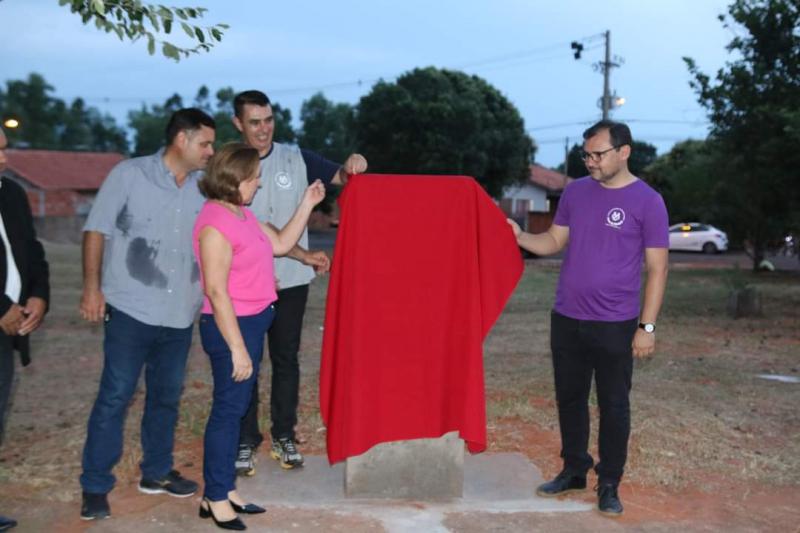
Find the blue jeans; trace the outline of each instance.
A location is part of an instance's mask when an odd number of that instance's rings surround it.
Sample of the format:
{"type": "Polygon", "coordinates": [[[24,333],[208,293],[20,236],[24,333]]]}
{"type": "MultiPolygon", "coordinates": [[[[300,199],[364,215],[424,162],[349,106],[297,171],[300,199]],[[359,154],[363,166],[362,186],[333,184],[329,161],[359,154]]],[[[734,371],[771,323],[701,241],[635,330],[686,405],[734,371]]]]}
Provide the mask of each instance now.
{"type": "Polygon", "coordinates": [[[87,437],[83,453],[83,471],[80,482],[84,492],[106,494],[113,488],[115,480],[112,470],[122,456],[125,416],[143,367],[145,371],[146,397],[141,426],[141,440],[143,459],[140,465],[143,479],[157,480],[169,473],[173,466],[174,432],[178,417],[186,364],[192,336],[192,325],[186,328],[175,328],[147,325],[112,307],[107,305],[104,344],[104,365],[98,394],[88,422],[87,437]]]}
{"type": "Polygon", "coordinates": [[[203,472],[205,485],[204,496],[212,501],[228,500],[228,492],[235,490],[235,463],[237,452],[241,420],[248,408],[262,357],[264,345],[264,337],[275,315],[274,305],[271,305],[257,315],[237,317],[239,327],[253,366],[252,375],[246,380],[236,383],[232,378],[233,367],[231,352],[214,319],[213,315],[203,314],[200,320],[200,331],[203,347],[210,359],[214,383],[213,400],[204,438],[204,455],[203,472]]]}

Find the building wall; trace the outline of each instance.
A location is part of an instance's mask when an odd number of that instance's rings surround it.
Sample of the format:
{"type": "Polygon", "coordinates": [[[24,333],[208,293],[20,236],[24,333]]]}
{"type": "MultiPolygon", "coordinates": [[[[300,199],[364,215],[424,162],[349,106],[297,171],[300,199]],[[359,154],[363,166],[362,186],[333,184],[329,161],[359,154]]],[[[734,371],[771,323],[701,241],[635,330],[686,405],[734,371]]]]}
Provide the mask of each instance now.
{"type": "Polygon", "coordinates": [[[34,226],[37,233],[37,237],[45,241],[57,243],[64,243],[79,244],[82,240],[82,230],[86,220],[86,216],[63,216],[59,217],[42,217],[34,218],[34,226]]]}
{"type": "Polygon", "coordinates": [[[78,208],[85,203],[81,195],[73,191],[66,190],[54,191],[45,191],[34,189],[30,189],[26,191],[33,216],[38,218],[43,217],[56,217],[73,216],[78,214],[78,208]]]}
{"type": "Polygon", "coordinates": [[[504,191],[503,198],[500,203],[502,209],[508,214],[522,215],[523,211],[548,212],[547,191],[543,188],[528,184],[521,187],[517,186],[509,188],[504,191]]]}

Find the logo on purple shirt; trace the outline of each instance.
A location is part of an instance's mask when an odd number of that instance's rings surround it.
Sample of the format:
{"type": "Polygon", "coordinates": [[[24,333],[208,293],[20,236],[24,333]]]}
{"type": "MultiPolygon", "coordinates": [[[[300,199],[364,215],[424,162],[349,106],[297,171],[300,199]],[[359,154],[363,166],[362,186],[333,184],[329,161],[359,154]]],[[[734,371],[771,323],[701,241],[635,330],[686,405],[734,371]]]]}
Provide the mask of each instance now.
{"type": "Polygon", "coordinates": [[[606,225],[616,229],[620,229],[625,220],[625,213],[623,209],[618,207],[614,207],[607,213],[606,220],[606,225]]]}

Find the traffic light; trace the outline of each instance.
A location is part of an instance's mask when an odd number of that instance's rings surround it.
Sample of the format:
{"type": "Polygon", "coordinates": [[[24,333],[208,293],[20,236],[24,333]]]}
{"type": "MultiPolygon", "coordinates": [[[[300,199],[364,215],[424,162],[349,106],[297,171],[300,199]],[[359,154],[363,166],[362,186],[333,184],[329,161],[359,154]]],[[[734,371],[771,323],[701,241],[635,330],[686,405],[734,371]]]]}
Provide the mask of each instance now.
{"type": "Polygon", "coordinates": [[[571,44],[571,48],[573,49],[574,53],[574,59],[579,60],[581,56],[581,54],[584,48],[583,44],[580,43],[576,41],[572,41],[571,44]]]}

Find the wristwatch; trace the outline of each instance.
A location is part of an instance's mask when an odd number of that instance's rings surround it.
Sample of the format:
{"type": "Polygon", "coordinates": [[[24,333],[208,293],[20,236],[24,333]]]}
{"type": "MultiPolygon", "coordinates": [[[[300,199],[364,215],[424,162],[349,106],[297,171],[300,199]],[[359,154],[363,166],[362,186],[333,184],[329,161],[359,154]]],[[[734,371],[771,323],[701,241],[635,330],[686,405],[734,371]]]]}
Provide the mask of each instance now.
{"type": "Polygon", "coordinates": [[[655,327],[656,327],[655,323],[643,323],[639,322],[638,327],[642,329],[646,332],[648,333],[652,333],[655,331],[655,327]]]}

